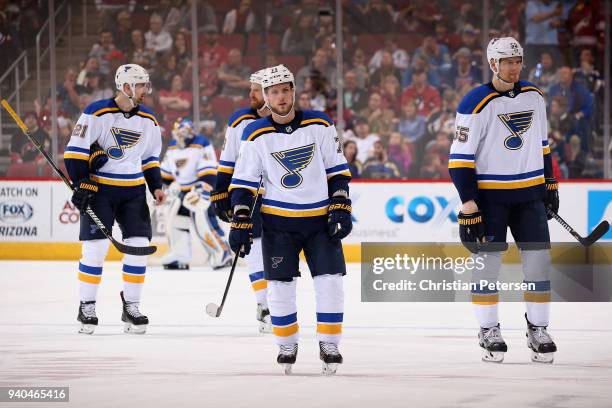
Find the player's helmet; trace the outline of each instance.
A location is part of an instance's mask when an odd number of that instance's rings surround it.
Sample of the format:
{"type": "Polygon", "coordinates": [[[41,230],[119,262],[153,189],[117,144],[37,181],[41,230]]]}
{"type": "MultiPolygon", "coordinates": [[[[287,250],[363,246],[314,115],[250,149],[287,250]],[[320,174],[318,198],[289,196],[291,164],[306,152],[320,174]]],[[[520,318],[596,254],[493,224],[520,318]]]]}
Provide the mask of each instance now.
{"type": "Polygon", "coordinates": [[[192,137],[195,133],[193,121],[187,118],[178,118],[175,122],[172,129],[172,136],[174,140],[176,140],[178,146],[182,149],[185,145],[185,140],[192,137]]]}
{"type": "Polygon", "coordinates": [[[500,60],[504,58],[517,57],[523,57],[523,49],[518,41],[512,37],[504,37],[500,38],[492,38],[487,47],[487,60],[492,71],[496,74],[498,74],[499,68],[498,70],[500,60]]]}
{"type": "Polygon", "coordinates": [[[125,93],[124,88],[124,84],[128,84],[134,96],[136,84],[145,83],[148,87],[148,93],[150,94],[152,90],[148,72],[142,67],[136,64],[126,64],[118,67],[115,77],[116,89],[125,94],[129,99],[133,106],[135,105],[130,96],[125,93]]]}
{"type": "Polygon", "coordinates": [[[263,81],[266,70],[265,68],[260,70],[259,70],[251,74],[250,78],[250,82],[255,84],[262,85],[263,81]]]}
{"type": "Polygon", "coordinates": [[[295,101],[295,82],[293,74],[288,68],[281,64],[273,67],[267,68],[264,73],[262,83],[262,87],[265,106],[269,108],[274,113],[282,117],[290,116],[295,101]],[[284,83],[290,83],[293,90],[293,97],[292,108],[286,115],[280,115],[272,110],[265,92],[267,88],[284,83]]]}

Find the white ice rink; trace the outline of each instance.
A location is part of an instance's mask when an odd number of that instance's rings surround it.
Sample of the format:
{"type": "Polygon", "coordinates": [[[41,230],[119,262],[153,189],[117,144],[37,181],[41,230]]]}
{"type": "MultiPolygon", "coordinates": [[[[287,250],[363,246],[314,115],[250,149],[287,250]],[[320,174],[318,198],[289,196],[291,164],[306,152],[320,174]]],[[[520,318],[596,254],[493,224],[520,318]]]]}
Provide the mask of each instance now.
{"type": "Polygon", "coordinates": [[[146,336],[127,335],[122,332],[120,292],[121,284],[120,263],[106,263],[96,310],[101,323],[93,336],[77,335],[78,285],[75,262],[0,262],[0,385],[70,386],[70,403],[3,404],[10,407],[48,406],[97,407],[216,407],[488,407],[583,407],[612,407],[612,304],[553,304],[550,331],[560,349],[552,366],[531,364],[525,342],[523,304],[501,304],[502,331],[510,350],[503,365],[482,363],[476,337],[477,329],[470,303],[361,303],[359,265],[352,265],[345,281],[346,301],[344,336],[341,348],[345,361],[335,377],[322,377],[314,331],[315,314],[311,277],[302,277],[298,286],[298,315],[302,338],[293,376],[285,376],[275,361],[277,350],[270,336],[257,333],[254,298],[244,268],[237,272],[222,318],[212,319],[205,314],[204,304],[220,301],[228,271],[212,272],[205,268],[184,272],[169,272],[153,266],[147,272],[142,308],[151,320],[146,336]]]}

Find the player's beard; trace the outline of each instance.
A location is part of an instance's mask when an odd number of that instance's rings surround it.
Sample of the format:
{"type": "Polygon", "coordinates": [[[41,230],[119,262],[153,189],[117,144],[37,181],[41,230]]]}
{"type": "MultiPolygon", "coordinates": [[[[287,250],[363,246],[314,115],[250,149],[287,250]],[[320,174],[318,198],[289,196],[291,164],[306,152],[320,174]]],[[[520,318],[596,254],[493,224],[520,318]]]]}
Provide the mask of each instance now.
{"type": "Polygon", "coordinates": [[[265,105],[264,101],[252,98],[251,97],[250,104],[251,108],[255,110],[259,110],[263,108],[265,105]]]}
{"type": "Polygon", "coordinates": [[[273,110],[274,113],[280,116],[286,116],[290,112],[293,107],[293,105],[288,103],[283,107],[275,107],[273,110]]]}

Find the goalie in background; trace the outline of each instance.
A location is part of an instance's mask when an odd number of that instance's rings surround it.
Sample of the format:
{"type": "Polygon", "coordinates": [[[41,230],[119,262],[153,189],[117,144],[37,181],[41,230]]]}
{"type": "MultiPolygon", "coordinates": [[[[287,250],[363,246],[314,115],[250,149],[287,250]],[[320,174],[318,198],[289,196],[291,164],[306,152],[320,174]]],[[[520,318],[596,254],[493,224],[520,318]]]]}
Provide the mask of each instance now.
{"type": "Polygon", "coordinates": [[[180,118],[175,122],[172,131],[172,137],[161,165],[162,180],[168,187],[170,202],[165,218],[166,231],[169,245],[168,254],[161,260],[165,269],[188,269],[192,259],[191,240],[190,232],[192,228],[208,256],[209,265],[216,269],[231,265],[232,255],[210,202],[210,192],[216,181],[217,165],[216,155],[209,141],[203,135],[196,135],[192,120],[180,118]]]}

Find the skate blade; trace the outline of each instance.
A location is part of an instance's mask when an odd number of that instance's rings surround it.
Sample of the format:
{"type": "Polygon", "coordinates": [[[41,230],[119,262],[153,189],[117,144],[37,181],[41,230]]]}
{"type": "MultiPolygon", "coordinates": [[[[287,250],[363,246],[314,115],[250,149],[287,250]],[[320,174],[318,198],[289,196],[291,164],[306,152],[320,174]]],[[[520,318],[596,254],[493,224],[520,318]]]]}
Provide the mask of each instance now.
{"type": "Polygon", "coordinates": [[[504,352],[493,352],[485,350],[483,350],[482,359],[483,362],[500,363],[502,363],[504,359],[504,352]]]}
{"type": "Polygon", "coordinates": [[[147,325],[135,325],[131,323],[127,322],[124,325],[124,333],[131,334],[145,334],[147,329],[147,325]]]}
{"type": "Polygon", "coordinates": [[[531,359],[532,362],[543,364],[552,364],[554,360],[554,353],[539,353],[532,350],[531,359]]]}
{"type": "Polygon", "coordinates": [[[259,332],[263,334],[267,334],[272,333],[272,328],[270,323],[263,322],[259,322],[259,326],[258,328],[259,332]]]}
{"type": "Polygon", "coordinates": [[[293,364],[281,364],[282,368],[283,367],[285,375],[291,375],[292,373],[292,368],[293,364]]]}
{"type": "Polygon", "coordinates": [[[94,333],[96,326],[97,325],[84,324],[83,323],[79,329],[79,333],[83,334],[87,334],[90,335],[94,333]]]}
{"type": "Polygon", "coordinates": [[[337,363],[323,363],[322,367],[322,371],[324,375],[328,376],[335,375],[339,364],[337,363]]]}

